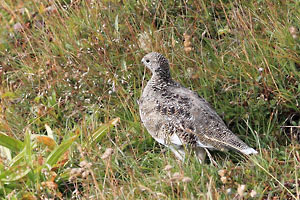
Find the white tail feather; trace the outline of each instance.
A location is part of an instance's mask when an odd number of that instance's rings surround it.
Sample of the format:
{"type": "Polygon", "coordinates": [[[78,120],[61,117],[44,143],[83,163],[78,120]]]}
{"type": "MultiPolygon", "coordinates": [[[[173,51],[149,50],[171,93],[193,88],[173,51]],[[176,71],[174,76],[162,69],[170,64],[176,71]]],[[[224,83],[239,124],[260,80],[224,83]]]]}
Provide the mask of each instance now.
{"type": "Polygon", "coordinates": [[[253,154],[257,154],[258,152],[252,148],[249,148],[241,150],[242,153],[248,155],[253,154]]]}

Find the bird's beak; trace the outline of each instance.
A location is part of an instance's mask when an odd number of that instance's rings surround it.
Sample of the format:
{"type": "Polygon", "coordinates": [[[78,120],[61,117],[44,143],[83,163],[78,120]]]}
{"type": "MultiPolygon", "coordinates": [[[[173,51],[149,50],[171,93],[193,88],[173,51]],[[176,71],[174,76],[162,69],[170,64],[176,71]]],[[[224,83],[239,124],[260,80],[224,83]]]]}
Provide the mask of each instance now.
{"type": "Polygon", "coordinates": [[[140,61],[144,64],[145,66],[144,58],[140,61]]]}

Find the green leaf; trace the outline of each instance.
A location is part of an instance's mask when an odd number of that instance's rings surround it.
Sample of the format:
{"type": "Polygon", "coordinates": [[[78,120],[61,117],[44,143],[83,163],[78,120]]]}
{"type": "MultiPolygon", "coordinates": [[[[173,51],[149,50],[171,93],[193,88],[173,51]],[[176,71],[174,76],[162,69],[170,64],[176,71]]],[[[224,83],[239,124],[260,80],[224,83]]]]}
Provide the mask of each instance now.
{"type": "Polygon", "coordinates": [[[32,153],[31,141],[30,137],[31,133],[30,130],[27,129],[25,135],[24,141],[25,149],[25,157],[24,157],[27,164],[28,165],[31,167],[33,166],[32,153]]]}
{"type": "Polygon", "coordinates": [[[4,172],[0,174],[0,180],[3,181],[15,181],[20,179],[27,175],[31,170],[27,165],[27,164],[20,166],[15,166],[10,168],[4,172]]]}
{"type": "Polygon", "coordinates": [[[93,144],[92,145],[98,142],[105,136],[109,129],[115,125],[116,125],[116,124],[120,119],[118,118],[116,118],[112,120],[105,124],[104,124],[100,127],[92,134],[89,144],[93,144]]]}
{"type": "Polygon", "coordinates": [[[77,138],[80,135],[76,135],[72,137],[63,142],[53,150],[47,158],[46,163],[47,164],[51,166],[51,167],[59,161],[60,157],[64,154],[77,138]]]}
{"type": "Polygon", "coordinates": [[[114,24],[116,32],[119,33],[119,25],[118,14],[115,19],[115,23],[114,24]]]}
{"type": "Polygon", "coordinates": [[[1,97],[2,99],[7,98],[15,98],[16,96],[17,95],[13,92],[5,92],[5,93],[1,95],[1,97]]]}
{"type": "Polygon", "coordinates": [[[24,149],[14,157],[13,158],[9,164],[9,167],[12,167],[17,165],[21,163],[24,159],[25,153],[26,153],[26,149],[24,149]]]}
{"type": "Polygon", "coordinates": [[[12,151],[19,151],[23,149],[24,147],[24,143],[21,141],[8,136],[5,133],[1,132],[0,133],[0,145],[5,147],[11,150],[12,151]]]}

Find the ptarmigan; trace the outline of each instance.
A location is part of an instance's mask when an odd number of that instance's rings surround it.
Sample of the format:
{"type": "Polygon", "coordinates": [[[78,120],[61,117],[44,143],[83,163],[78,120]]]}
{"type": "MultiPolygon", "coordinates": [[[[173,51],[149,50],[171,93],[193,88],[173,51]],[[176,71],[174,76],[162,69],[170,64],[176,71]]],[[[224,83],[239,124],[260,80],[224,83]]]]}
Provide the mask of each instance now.
{"type": "Polygon", "coordinates": [[[186,149],[192,149],[195,153],[201,163],[205,159],[206,151],[204,148],[209,149],[215,149],[222,150],[233,149],[247,155],[257,153],[257,151],[247,145],[229,130],[223,121],[205,99],[199,97],[197,93],[190,90],[182,86],[171,78],[168,61],[163,55],[153,52],[143,56],[142,63],[151,70],[152,76],[144,89],[139,102],[140,117],[144,125],[153,138],[158,142],[170,148],[180,160],[184,160],[186,149]]]}

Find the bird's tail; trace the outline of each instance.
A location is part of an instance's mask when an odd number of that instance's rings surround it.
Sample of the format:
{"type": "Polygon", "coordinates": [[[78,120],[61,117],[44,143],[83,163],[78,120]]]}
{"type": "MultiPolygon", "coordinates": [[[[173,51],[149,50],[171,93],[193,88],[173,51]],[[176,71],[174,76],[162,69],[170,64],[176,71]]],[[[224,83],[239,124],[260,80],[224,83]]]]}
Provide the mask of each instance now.
{"type": "Polygon", "coordinates": [[[248,147],[250,148],[248,148],[241,150],[240,151],[244,154],[248,155],[253,154],[257,154],[258,152],[252,148],[248,147]]]}
{"type": "Polygon", "coordinates": [[[216,142],[221,143],[228,148],[238,151],[246,155],[254,154],[258,154],[258,152],[254,149],[250,147],[241,140],[236,136],[232,134],[230,138],[229,139],[225,141],[223,139],[223,141],[217,138],[213,138],[211,137],[206,139],[209,139],[213,141],[218,141],[216,142]]]}

